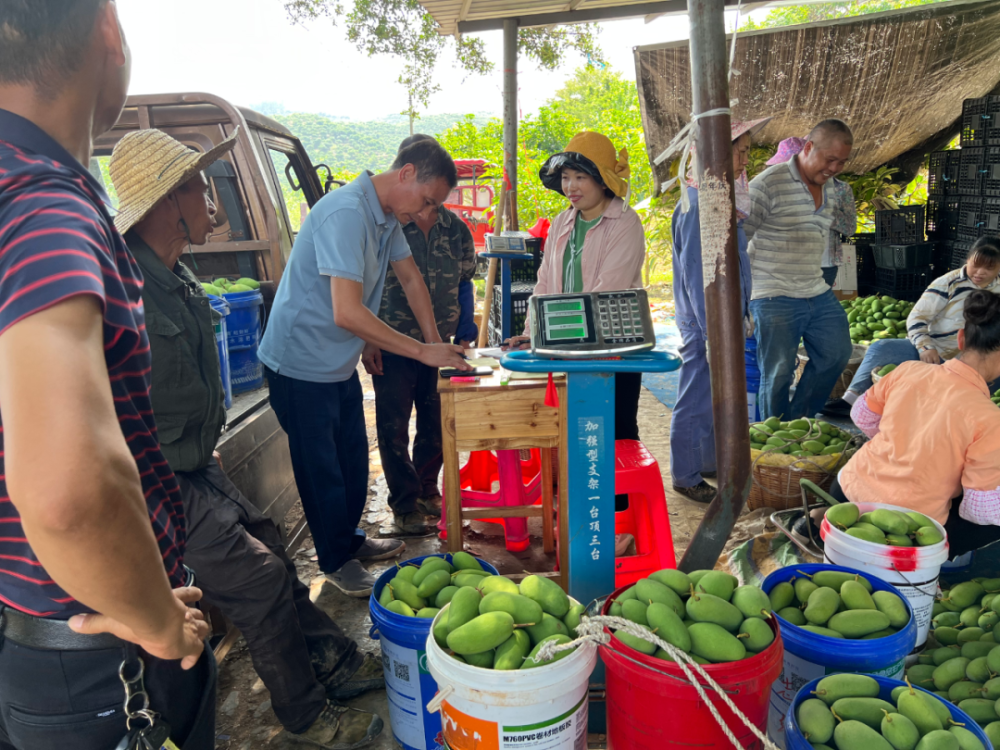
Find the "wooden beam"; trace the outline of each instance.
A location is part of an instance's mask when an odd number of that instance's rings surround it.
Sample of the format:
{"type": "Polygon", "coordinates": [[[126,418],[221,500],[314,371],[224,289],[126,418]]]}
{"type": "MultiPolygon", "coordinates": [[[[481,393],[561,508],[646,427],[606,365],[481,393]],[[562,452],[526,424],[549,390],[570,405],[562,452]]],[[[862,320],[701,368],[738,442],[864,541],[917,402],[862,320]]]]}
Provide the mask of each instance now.
{"type": "Polygon", "coordinates": [[[464,22],[467,18],[472,2],[472,0],[463,0],[459,13],[458,18],[458,22],[464,22]]]}
{"type": "Polygon", "coordinates": [[[644,19],[644,23],[647,24],[651,23],[666,14],[660,13],[654,13],[652,14],[648,14],[644,19]]]}
{"type": "Polygon", "coordinates": [[[572,12],[578,10],[583,4],[587,2],[587,0],[571,0],[567,9],[572,12]]]}

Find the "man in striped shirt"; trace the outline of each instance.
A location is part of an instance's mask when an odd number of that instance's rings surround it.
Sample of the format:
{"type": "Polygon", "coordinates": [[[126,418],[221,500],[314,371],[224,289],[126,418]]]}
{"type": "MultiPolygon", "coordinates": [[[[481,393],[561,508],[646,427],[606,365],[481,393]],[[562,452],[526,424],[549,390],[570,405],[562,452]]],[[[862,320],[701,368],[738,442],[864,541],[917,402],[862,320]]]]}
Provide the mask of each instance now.
{"type": "Polygon", "coordinates": [[[750,308],[755,323],[761,381],[758,401],[762,418],[774,416],[789,419],[818,414],[851,356],[852,348],[846,314],[823,277],[821,262],[833,218],[834,188],[832,178],[842,172],[853,148],[853,134],[844,122],[831,119],[820,122],[809,135],[804,149],[790,160],[767,169],[750,182],[751,213],[744,223],[749,242],[753,292],[750,308]],[[800,339],[810,359],[795,390],[794,397],[790,397],[800,339]]]}
{"type": "Polygon", "coordinates": [[[214,747],[214,663],[202,644],[208,630],[200,613],[186,606],[200,598],[183,565],[185,526],[176,481],[160,450],[149,398],[150,355],[141,300],[142,275],[109,217],[104,190],[87,169],[95,137],[115,124],[125,102],[131,61],[114,3],[108,0],[3,0],[0,4],[0,749],[73,748],[84,750],[114,748],[128,731],[120,669],[150,696],[151,706],[170,726],[169,737],[187,750],[214,747]]]}

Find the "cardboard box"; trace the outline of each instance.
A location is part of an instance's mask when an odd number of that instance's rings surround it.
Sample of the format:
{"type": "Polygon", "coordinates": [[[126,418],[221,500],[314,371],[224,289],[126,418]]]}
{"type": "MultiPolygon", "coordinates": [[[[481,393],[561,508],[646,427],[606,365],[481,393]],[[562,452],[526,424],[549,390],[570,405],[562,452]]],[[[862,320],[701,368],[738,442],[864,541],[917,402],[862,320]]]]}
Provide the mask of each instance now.
{"type": "Polygon", "coordinates": [[[832,288],[836,292],[852,293],[855,297],[858,289],[857,278],[857,255],[855,246],[850,244],[842,244],[843,259],[843,263],[839,268],[837,277],[832,288]]]}

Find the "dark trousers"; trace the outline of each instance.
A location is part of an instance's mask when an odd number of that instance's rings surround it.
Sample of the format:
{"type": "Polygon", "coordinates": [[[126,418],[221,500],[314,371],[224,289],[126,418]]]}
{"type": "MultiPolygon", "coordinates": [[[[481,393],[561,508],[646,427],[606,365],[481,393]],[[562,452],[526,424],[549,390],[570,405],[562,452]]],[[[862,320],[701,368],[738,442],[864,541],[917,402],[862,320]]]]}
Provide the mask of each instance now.
{"type": "Polygon", "coordinates": [[[615,374],[615,440],[640,440],[637,417],[641,392],[642,373],[620,372],[615,374]]]}
{"type": "Polygon", "coordinates": [[[442,452],[440,399],[437,391],[438,371],[415,360],[384,352],[382,356],[383,375],[373,375],[372,379],[376,398],[376,421],[378,444],[389,493],[388,504],[395,514],[402,515],[416,511],[418,499],[439,495],[438,480],[443,461],[442,452]],[[416,432],[411,459],[409,448],[409,421],[413,406],[416,406],[416,432]]]}
{"type": "MultiPolygon", "coordinates": [[[[959,513],[962,496],[952,499],[948,520],[945,525],[948,541],[949,551],[949,559],[954,559],[969,552],[1000,540],[1000,526],[975,524],[962,518],[959,513]]],[[[839,479],[835,478],[829,493],[835,499],[841,502],[850,502],[839,483],[839,479]]]]}
{"type": "MultiPolygon", "coordinates": [[[[41,650],[26,647],[0,636],[0,750],[112,750],[128,732],[123,708],[125,693],[118,672],[125,655],[125,648],[84,651],[41,650]]],[[[215,746],[216,665],[211,651],[207,648],[194,669],[182,671],[178,661],[164,661],[143,654],[145,686],[151,706],[171,727],[171,739],[183,750],[212,750],[215,746]]],[[[127,673],[132,674],[135,668],[133,663],[127,673]]]]}
{"type": "Polygon", "coordinates": [[[257,674],[270,692],[272,707],[281,724],[291,732],[305,732],[326,705],[326,689],[346,681],[360,666],[364,656],[330,617],[309,600],[309,589],[299,579],[293,562],[287,557],[277,527],[243,496],[213,460],[207,467],[195,472],[177,472],[187,524],[187,546],[184,562],[195,571],[197,585],[202,588],[206,599],[216,605],[240,630],[246,642],[257,674]]]}
{"type": "Polygon", "coordinates": [[[356,372],[348,380],[337,383],[315,383],[286,377],[265,368],[270,390],[270,401],[281,426],[288,435],[294,474],[317,553],[321,570],[326,573],[336,572],[355,554],[365,540],[365,532],[358,526],[366,503],[368,486],[368,445],[360,380],[356,372]]]}

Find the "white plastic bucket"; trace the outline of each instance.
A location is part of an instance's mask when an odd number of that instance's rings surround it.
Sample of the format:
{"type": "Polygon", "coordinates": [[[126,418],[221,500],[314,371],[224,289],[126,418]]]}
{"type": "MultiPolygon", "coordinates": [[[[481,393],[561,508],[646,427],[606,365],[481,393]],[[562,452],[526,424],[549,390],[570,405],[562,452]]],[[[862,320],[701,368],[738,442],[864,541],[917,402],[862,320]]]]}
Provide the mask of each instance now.
{"type": "MultiPolygon", "coordinates": [[[[945,538],[941,543],[924,547],[895,547],[866,541],[853,537],[831,525],[824,516],[820,533],[824,543],[826,562],[870,573],[895,586],[909,601],[914,611],[918,628],[916,643],[918,648],[925,643],[929,632],[934,600],[938,589],[938,579],[941,567],[948,560],[948,541],[944,527],[931,519],[945,538]]],[[[892,505],[873,503],[856,503],[861,513],[883,508],[906,512],[912,509],[892,505]]]]}
{"type": "Polygon", "coordinates": [[[581,643],[569,656],[548,665],[526,670],[497,671],[475,667],[458,661],[447,654],[430,634],[426,645],[427,666],[444,698],[441,704],[441,716],[444,739],[451,750],[480,750],[487,747],[496,750],[569,750],[586,746],[587,738],[589,679],[597,661],[597,649],[592,642],[581,643]]]}

